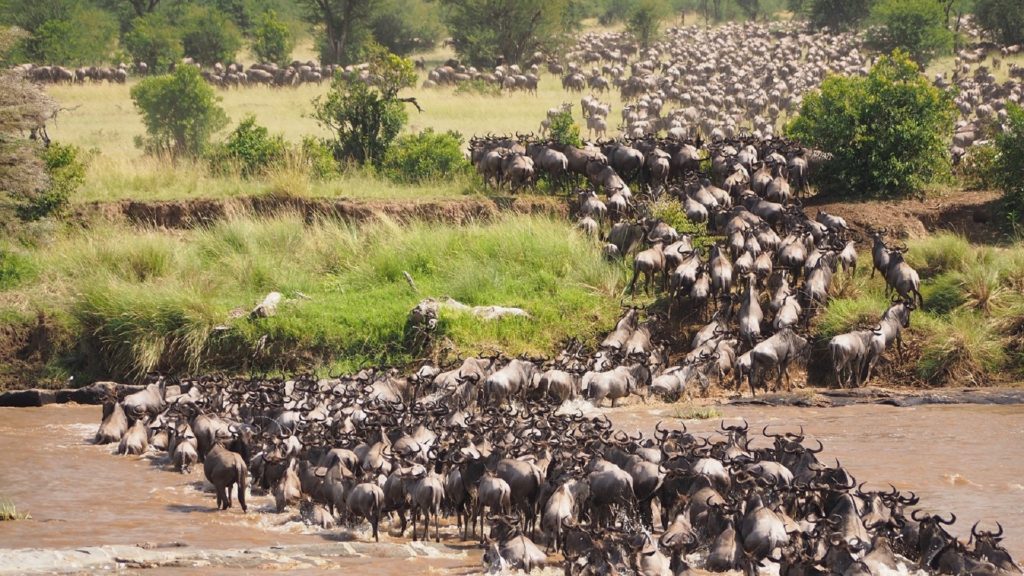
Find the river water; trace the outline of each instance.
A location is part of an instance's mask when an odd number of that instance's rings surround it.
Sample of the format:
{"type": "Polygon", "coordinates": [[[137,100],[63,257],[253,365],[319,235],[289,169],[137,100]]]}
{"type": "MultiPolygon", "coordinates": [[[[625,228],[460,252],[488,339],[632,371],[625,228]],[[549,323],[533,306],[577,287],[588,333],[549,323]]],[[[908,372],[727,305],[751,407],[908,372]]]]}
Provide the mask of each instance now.
{"type": "MultiPolygon", "coordinates": [[[[289,514],[274,514],[271,496],[251,496],[249,514],[243,516],[237,507],[227,512],[215,512],[212,492],[206,492],[201,467],[188,476],[169,471],[166,460],[155,456],[127,457],[112,455],[113,446],[94,446],[90,442],[100,418],[99,406],[50,406],[32,409],[0,409],[0,496],[32,515],[32,520],[0,523],[0,548],[70,548],[99,545],[179,542],[202,548],[238,548],[319,543],[352,538],[367,540],[367,531],[321,531],[306,527],[289,514]]],[[[955,513],[959,519],[952,531],[965,536],[976,519],[988,530],[999,520],[1007,531],[1004,543],[1017,560],[1024,558],[1024,406],[955,405],[908,408],[868,405],[832,408],[722,407],[723,418],[746,418],[753,433],[770,424],[771,431],[796,430],[801,423],[809,436],[825,443],[824,461],[837,459],[870,488],[886,488],[888,483],[917,493],[926,509],[955,513]]],[[[670,427],[679,422],[674,405],[657,404],[629,406],[606,411],[617,426],[631,432],[648,431],[661,419],[670,427]]],[[[478,562],[476,552],[425,562],[413,571],[464,572],[478,562]]],[[[408,574],[409,560],[375,561],[375,574],[408,574]]],[[[719,420],[685,422],[691,431],[710,431],[719,425],[719,420]]],[[[769,439],[759,438],[753,445],[766,445],[769,439]]],[[[400,541],[382,533],[382,540],[400,541]]]]}

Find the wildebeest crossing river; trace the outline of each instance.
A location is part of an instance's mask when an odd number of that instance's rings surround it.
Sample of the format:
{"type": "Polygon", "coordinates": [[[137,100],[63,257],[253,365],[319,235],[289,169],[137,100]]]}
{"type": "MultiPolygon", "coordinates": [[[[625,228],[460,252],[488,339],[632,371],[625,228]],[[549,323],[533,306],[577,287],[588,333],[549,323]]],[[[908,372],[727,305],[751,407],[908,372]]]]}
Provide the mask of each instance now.
{"type": "MultiPolygon", "coordinates": [[[[51,406],[37,409],[0,409],[0,451],[8,465],[0,467],[0,497],[13,501],[32,520],[0,523],[0,545],[5,549],[35,548],[72,549],[88,546],[184,544],[183,549],[244,549],[284,546],[280,553],[309,544],[343,546],[342,541],[366,541],[368,534],[343,529],[323,530],[306,527],[291,513],[275,514],[272,496],[252,496],[250,514],[244,516],[237,510],[217,513],[200,468],[187,476],[165,471],[162,461],[149,457],[109,457],[112,447],[91,445],[100,414],[96,406],[51,406]]],[[[964,405],[905,408],[871,405],[835,408],[724,407],[725,419],[746,417],[752,432],[770,424],[772,431],[793,430],[802,424],[809,436],[824,442],[823,463],[838,460],[867,488],[884,489],[889,482],[902,491],[915,491],[924,509],[958,515],[950,531],[966,540],[975,520],[985,529],[994,529],[997,520],[1005,527],[1004,545],[1016,559],[1024,556],[1024,485],[1020,464],[1024,459],[1024,406],[964,405]]],[[[447,573],[480,572],[480,549],[455,537],[455,527],[442,526],[443,546],[436,552],[372,559],[374,574],[397,574],[432,569],[447,573]]],[[[619,429],[650,432],[659,420],[675,424],[673,404],[651,404],[604,410],[619,429]]],[[[279,569],[303,567],[309,570],[368,567],[367,559],[339,559],[322,567],[297,563],[278,565],[279,569]]],[[[686,421],[692,432],[709,432],[718,427],[720,420],[686,421]]],[[[382,543],[407,543],[382,531],[382,543]]],[[[0,571],[19,569],[0,561],[0,571]]],[[[769,440],[754,434],[754,446],[769,440]]],[[[376,557],[372,542],[365,551],[376,557]]]]}

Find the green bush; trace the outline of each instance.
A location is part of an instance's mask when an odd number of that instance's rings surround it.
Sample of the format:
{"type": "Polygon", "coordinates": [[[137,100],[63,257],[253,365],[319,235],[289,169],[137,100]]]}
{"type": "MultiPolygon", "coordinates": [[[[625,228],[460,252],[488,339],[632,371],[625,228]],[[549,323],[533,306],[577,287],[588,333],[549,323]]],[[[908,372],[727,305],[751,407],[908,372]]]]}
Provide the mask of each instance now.
{"type": "Polygon", "coordinates": [[[951,52],[953,45],[953,32],[947,28],[946,15],[942,5],[934,0],[880,0],[872,7],[871,18],[873,25],[868,32],[868,43],[882,52],[888,53],[898,48],[905,50],[922,68],[936,57],[951,52]]]}
{"type": "Polygon", "coordinates": [[[972,145],[963,158],[958,168],[958,172],[962,179],[966,188],[972,190],[987,190],[997,187],[999,175],[997,163],[998,157],[998,150],[994,144],[972,145]]]}
{"type": "Polygon", "coordinates": [[[557,144],[578,147],[582,147],[582,140],[579,126],[576,124],[570,112],[564,111],[551,118],[549,129],[550,138],[557,144]]]}
{"type": "Polygon", "coordinates": [[[318,97],[313,101],[315,110],[313,117],[323,126],[331,130],[336,135],[333,143],[336,159],[364,164],[368,163],[379,166],[392,143],[399,134],[407,119],[404,103],[398,98],[398,90],[414,85],[416,78],[411,61],[377,49],[370,59],[370,74],[378,79],[372,86],[354,75],[339,74],[334,77],[331,88],[326,97],[318,97]]]}
{"type": "Polygon", "coordinates": [[[312,178],[318,180],[327,180],[337,175],[339,167],[330,144],[318,138],[311,136],[305,136],[302,141],[300,149],[300,159],[312,178]]]}
{"type": "Polygon", "coordinates": [[[252,49],[260,61],[284,64],[288,62],[295,42],[287,25],[279,19],[275,11],[271,10],[260,16],[253,34],[252,49]]]}
{"type": "Polygon", "coordinates": [[[662,22],[667,16],[668,8],[664,3],[658,0],[637,0],[630,10],[627,22],[627,29],[643,47],[648,47],[657,35],[662,22]]]}
{"type": "Polygon", "coordinates": [[[132,22],[132,26],[124,38],[124,45],[134,61],[147,63],[151,74],[168,72],[173,64],[180,61],[184,55],[184,51],[179,31],[165,18],[159,14],[150,14],[144,17],[137,18],[132,22]]]}
{"type": "Polygon", "coordinates": [[[26,203],[18,207],[19,215],[24,220],[34,220],[51,216],[62,216],[68,209],[72,195],[85,181],[86,162],[84,153],[76,146],[54,142],[40,152],[48,178],[48,185],[40,192],[29,197],[26,203]]]}
{"type": "Polygon", "coordinates": [[[285,160],[289,148],[281,135],[270,135],[268,129],[257,124],[254,115],[249,115],[231,132],[225,142],[216,148],[210,155],[211,166],[216,171],[222,171],[229,167],[237,167],[244,177],[251,177],[263,175],[270,169],[285,160]]]}
{"type": "Polygon", "coordinates": [[[1024,109],[1017,105],[1011,104],[1007,107],[1009,130],[997,134],[996,141],[996,146],[998,153],[996,160],[996,182],[1003,190],[1009,221],[1014,224],[1024,224],[1024,109]]]}
{"type": "Polygon", "coordinates": [[[231,63],[242,44],[242,37],[238,28],[227,15],[220,11],[206,6],[191,6],[185,12],[181,20],[182,42],[185,55],[192,58],[201,65],[211,66],[216,63],[231,63]]]}
{"type": "Polygon", "coordinates": [[[80,7],[71,12],[66,19],[58,18],[48,20],[37,29],[29,41],[29,56],[37,61],[52,64],[68,66],[93,65],[108,61],[114,47],[118,32],[118,24],[115,18],[106,11],[94,8],[80,7]]]}
{"type": "Polygon", "coordinates": [[[897,50],[890,56],[881,57],[865,78],[830,76],[822,83],[821,89],[805,96],[799,115],[785,128],[788,134],[805,145],[828,152],[833,156],[817,174],[817,183],[824,191],[847,196],[869,196],[888,197],[921,191],[923,186],[949,173],[948,153],[946,147],[956,114],[950,94],[932,86],[905,52],[897,50]]]}
{"type": "Polygon", "coordinates": [[[690,221],[678,200],[667,197],[663,197],[651,206],[651,214],[653,218],[660,220],[671,226],[680,234],[690,235],[692,239],[692,244],[695,248],[711,246],[715,239],[709,235],[705,223],[697,223],[690,221]]]}
{"type": "Polygon", "coordinates": [[[404,56],[418,50],[432,49],[444,31],[439,19],[439,11],[426,0],[382,0],[370,25],[374,40],[396,54],[404,56]]]}
{"type": "Polygon", "coordinates": [[[382,167],[384,174],[391,180],[402,183],[415,183],[449,178],[468,169],[469,165],[462,152],[463,139],[458,132],[436,133],[429,128],[416,134],[399,137],[386,153],[382,167]]]}
{"type": "Polygon", "coordinates": [[[835,31],[854,29],[868,16],[872,5],[872,0],[805,0],[795,3],[799,4],[796,11],[806,18],[816,27],[828,27],[835,31]]]}
{"type": "Polygon", "coordinates": [[[144,79],[130,90],[132,100],[142,115],[148,138],[139,138],[138,143],[151,154],[177,156],[201,156],[213,134],[228,124],[228,117],[218,103],[220,99],[209,84],[201,76],[199,70],[192,66],[180,66],[171,74],[144,79]]]}

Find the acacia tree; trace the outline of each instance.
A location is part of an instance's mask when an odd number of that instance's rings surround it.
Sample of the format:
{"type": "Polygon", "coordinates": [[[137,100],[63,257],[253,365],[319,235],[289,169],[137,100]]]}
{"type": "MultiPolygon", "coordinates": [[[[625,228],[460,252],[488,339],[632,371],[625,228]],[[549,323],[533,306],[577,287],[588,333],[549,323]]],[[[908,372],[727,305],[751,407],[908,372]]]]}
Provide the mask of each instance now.
{"type": "Polygon", "coordinates": [[[377,3],[373,0],[301,0],[306,9],[306,18],[312,25],[323,28],[323,35],[321,47],[321,58],[324,63],[343,64],[351,63],[368,36],[367,30],[375,11],[377,3]]]}
{"type": "Polygon", "coordinates": [[[658,0],[640,0],[632,10],[628,17],[627,24],[627,29],[640,43],[644,48],[649,47],[653,39],[657,36],[661,23],[667,15],[667,6],[658,0]]]}
{"type": "Polygon", "coordinates": [[[499,57],[509,64],[519,63],[536,51],[552,47],[561,41],[567,33],[577,26],[579,13],[573,0],[439,0],[445,9],[445,20],[455,44],[456,51],[476,66],[492,66],[499,57]]]}

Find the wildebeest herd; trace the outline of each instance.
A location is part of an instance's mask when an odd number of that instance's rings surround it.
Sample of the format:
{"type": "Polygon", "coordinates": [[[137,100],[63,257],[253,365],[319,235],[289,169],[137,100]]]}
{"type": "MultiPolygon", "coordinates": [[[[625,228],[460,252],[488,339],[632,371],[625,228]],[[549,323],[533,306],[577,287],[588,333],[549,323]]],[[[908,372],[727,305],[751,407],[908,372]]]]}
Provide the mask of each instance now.
{"type": "Polygon", "coordinates": [[[408,377],[383,368],[337,378],[248,379],[200,378],[169,386],[155,381],[140,392],[107,402],[96,442],[119,442],[119,453],[142,454],[150,448],[167,453],[178,471],[200,466],[215,489],[217,508],[231,509],[233,488],[244,513],[249,491],[272,493],[278,513],[297,508],[304,521],[329,530],[340,524],[369,523],[373,540],[379,540],[382,521],[395,534],[441,541],[440,518],[447,517],[444,539],[479,540],[486,566],[525,569],[560,563],[568,574],[684,574],[694,567],[719,572],[739,569],[753,576],[767,561],[778,563],[780,574],[886,574],[902,563],[942,574],[1021,574],[1000,540],[1003,532],[972,527],[970,542],[963,543],[944,528],[957,519],[913,509],[919,498],[895,489],[868,489],[837,462],[834,466],[819,460],[822,444],[808,442],[803,431],[750,431],[745,423],[721,424],[719,432],[704,437],[658,423],[652,435],[616,430],[606,416],[587,415],[556,400],[554,377],[525,361],[471,357],[447,372],[428,365],[408,377]]]}

